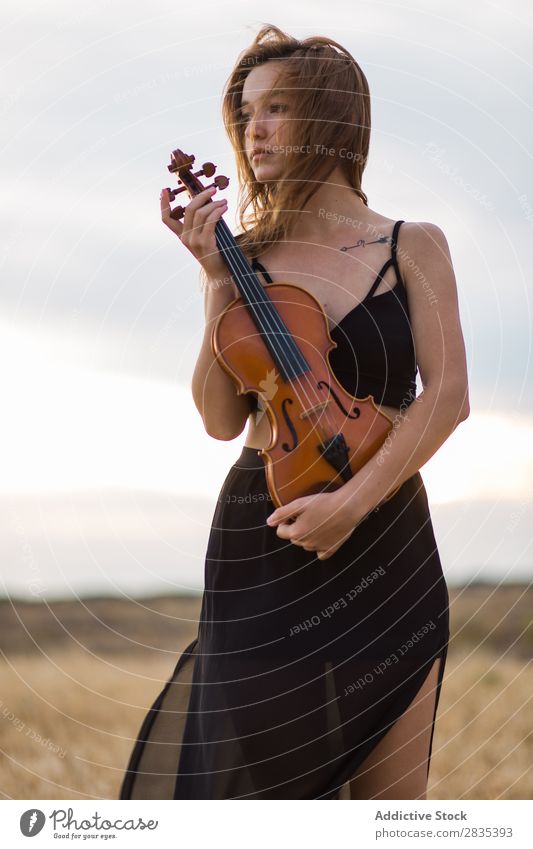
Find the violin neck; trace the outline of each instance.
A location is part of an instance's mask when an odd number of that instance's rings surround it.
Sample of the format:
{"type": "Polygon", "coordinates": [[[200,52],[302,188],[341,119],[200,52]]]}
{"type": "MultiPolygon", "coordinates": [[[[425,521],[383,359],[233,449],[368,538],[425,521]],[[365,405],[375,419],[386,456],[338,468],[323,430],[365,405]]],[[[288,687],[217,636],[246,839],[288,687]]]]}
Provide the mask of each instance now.
{"type": "Polygon", "coordinates": [[[223,219],[219,219],[215,228],[215,238],[219,249],[232,274],[239,292],[247,307],[260,300],[269,300],[260,281],[234,237],[226,223],[223,219]]]}
{"type": "Polygon", "coordinates": [[[293,379],[309,371],[310,367],[276,307],[244,254],[224,220],[220,218],[215,227],[215,237],[217,245],[232,275],[243,302],[254,322],[259,333],[264,337],[264,341],[281,375],[287,380],[293,379]]]}

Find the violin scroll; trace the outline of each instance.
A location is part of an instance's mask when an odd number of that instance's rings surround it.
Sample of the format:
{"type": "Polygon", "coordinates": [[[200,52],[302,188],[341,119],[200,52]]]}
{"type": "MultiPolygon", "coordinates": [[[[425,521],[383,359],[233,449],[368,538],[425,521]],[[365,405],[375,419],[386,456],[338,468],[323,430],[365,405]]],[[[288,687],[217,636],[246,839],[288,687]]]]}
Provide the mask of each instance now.
{"type": "MultiPolygon", "coordinates": [[[[172,202],[181,191],[187,191],[191,198],[202,191],[212,186],[220,190],[225,189],[229,184],[229,178],[223,175],[218,175],[211,184],[202,185],[198,177],[203,176],[208,178],[212,177],[217,167],[213,162],[205,162],[199,171],[193,173],[192,169],[195,159],[194,155],[189,155],[177,148],[171,154],[171,163],[167,166],[170,173],[176,173],[182,186],[176,189],[168,188],[169,198],[172,202]]],[[[170,211],[170,217],[177,221],[183,218],[185,210],[181,205],[170,211]]]]}

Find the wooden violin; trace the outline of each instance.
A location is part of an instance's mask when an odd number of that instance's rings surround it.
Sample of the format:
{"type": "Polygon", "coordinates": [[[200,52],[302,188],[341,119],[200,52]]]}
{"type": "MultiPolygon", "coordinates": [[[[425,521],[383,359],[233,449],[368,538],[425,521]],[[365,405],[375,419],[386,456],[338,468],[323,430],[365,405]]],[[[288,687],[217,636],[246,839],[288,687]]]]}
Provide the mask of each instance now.
{"type": "MultiPolygon", "coordinates": [[[[270,422],[272,434],[270,445],[258,451],[264,460],[268,490],[277,508],[301,496],[333,491],[343,485],[376,453],[391,431],[393,421],[377,407],[371,394],[361,399],[350,395],[338,381],[329,364],[329,352],[338,346],[330,336],[327,317],[320,302],[302,287],[287,283],[262,284],[224,221],[220,218],[215,227],[216,243],[231,273],[240,295],[227,305],[214,324],[211,341],[213,353],[220,365],[235,382],[238,394],[252,392],[261,398],[270,422]]],[[[198,173],[191,172],[195,157],[178,149],[172,152],[169,171],[176,174],[183,187],[169,191],[170,200],[185,189],[192,198],[206,188],[198,179],[201,174],[211,178],[217,167],[206,162],[198,173]]],[[[225,189],[229,182],[228,178],[218,175],[212,185],[225,189]]],[[[184,213],[183,206],[171,210],[171,218],[180,219],[184,213]]],[[[389,500],[398,491],[398,487],[379,503],[389,500]]]]}

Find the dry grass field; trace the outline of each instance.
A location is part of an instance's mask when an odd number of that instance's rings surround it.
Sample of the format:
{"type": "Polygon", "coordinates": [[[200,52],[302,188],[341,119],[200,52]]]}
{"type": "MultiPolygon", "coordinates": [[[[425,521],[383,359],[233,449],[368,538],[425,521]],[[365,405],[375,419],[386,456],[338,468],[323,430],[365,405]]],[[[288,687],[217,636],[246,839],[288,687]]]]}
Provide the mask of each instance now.
{"type": "MultiPolygon", "coordinates": [[[[116,799],[135,735],[147,710],[174,667],[179,653],[195,635],[201,599],[171,597],[131,601],[96,599],[54,603],[0,602],[1,687],[0,692],[0,789],[4,799],[116,799]]],[[[533,795],[533,666],[532,589],[521,585],[502,586],[475,585],[465,589],[450,587],[451,641],[436,725],[428,794],[428,799],[531,799],[533,795]]]]}

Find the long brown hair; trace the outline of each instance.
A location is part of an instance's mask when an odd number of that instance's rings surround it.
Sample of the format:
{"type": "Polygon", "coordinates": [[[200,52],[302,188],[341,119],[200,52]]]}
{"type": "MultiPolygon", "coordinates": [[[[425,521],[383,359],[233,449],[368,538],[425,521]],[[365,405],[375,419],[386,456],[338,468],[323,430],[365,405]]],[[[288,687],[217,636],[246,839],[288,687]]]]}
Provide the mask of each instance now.
{"type": "MultiPolygon", "coordinates": [[[[338,164],[356,194],[368,205],[368,199],[360,186],[368,155],[370,136],[370,97],[367,79],[353,56],[337,42],[322,36],[314,36],[301,40],[295,39],[273,25],[265,25],[260,30],[251,45],[240,54],[224,88],[222,110],[225,127],[235,151],[239,184],[239,220],[242,232],[235,236],[242,249],[252,257],[259,255],[266,246],[287,236],[294,220],[289,210],[299,211],[338,164]],[[283,68],[273,87],[289,101],[289,120],[287,126],[286,166],[282,179],[268,185],[257,181],[244,149],[244,126],[240,117],[243,84],[251,69],[269,60],[283,60],[283,68]]],[[[272,92],[267,92],[261,99],[269,97],[272,92]]]]}

